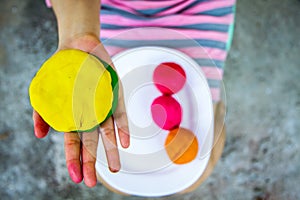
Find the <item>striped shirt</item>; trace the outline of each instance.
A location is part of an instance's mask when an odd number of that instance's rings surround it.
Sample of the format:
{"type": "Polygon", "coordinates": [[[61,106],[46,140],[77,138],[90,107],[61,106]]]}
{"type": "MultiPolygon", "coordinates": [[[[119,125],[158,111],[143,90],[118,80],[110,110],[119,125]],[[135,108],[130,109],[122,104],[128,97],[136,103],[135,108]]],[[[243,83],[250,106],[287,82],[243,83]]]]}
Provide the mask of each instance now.
{"type": "MultiPolygon", "coordinates": [[[[220,100],[220,86],[223,75],[224,65],[231,42],[233,27],[235,7],[235,0],[137,0],[101,0],[101,13],[100,17],[101,27],[101,31],[100,36],[107,50],[111,56],[130,48],[145,46],[160,46],[172,48],[180,51],[186,54],[195,60],[201,68],[207,79],[211,90],[212,98],[215,102],[220,100]],[[128,31],[134,28],[139,28],[132,31],[128,31]]],[[[50,1],[46,0],[47,4],[50,1]]]]}

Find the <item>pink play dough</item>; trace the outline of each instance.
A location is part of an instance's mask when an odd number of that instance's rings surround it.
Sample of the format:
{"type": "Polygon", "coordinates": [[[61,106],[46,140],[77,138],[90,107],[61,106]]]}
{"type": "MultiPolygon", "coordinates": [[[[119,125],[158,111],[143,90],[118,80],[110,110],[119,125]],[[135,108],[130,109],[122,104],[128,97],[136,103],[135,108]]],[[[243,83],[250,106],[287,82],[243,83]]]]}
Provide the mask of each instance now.
{"type": "Polygon", "coordinates": [[[166,95],[170,95],[178,92],[184,85],[186,80],[186,76],[185,72],[181,66],[175,63],[171,62],[166,62],[158,65],[155,69],[153,75],[153,81],[155,85],[162,93],[166,95]]]}
{"type": "Polygon", "coordinates": [[[154,100],[151,106],[151,111],[152,117],[155,123],[161,128],[167,130],[171,130],[179,126],[181,122],[182,116],[182,109],[179,103],[171,96],[164,96],[164,95],[159,97],[154,100]]]}

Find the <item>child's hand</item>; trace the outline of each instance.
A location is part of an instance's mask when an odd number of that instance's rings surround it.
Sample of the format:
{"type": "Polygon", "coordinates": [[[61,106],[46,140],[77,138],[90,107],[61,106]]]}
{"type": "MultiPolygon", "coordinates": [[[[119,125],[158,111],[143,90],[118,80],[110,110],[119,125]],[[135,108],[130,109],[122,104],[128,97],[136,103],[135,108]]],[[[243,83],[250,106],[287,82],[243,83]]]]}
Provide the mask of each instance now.
{"type": "MultiPolygon", "coordinates": [[[[118,105],[113,117],[108,118],[98,129],[92,132],[82,133],[81,136],[77,133],[64,133],[66,162],[70,177],[76,183],[80,183],[84,179],[85,184],[90,187],[95,186],[97,182],[95,166],[97,147],[99,134],[101,135],[106,152],[106,155],[109,167],[112,172],[116,172],[120,170],[120,163],[114,127],[115,122],[117,126],[121,145],[126,149],[129,145],[129,133],[126,113],[121,84],[120,89],[118,105]]],[[[64,49],[77,49],[91,53],[97,56],[108,63],[112,63],[108,54],[96,36],[90,35],[85,35],[81,36],[78,36],[63,44],[60,44],[58,51],[64,49]]],[[[33,111],[34,130],[36,137],[41,138],[46,136],[50,127],[39,115],[36,111],[33,111]]]]}

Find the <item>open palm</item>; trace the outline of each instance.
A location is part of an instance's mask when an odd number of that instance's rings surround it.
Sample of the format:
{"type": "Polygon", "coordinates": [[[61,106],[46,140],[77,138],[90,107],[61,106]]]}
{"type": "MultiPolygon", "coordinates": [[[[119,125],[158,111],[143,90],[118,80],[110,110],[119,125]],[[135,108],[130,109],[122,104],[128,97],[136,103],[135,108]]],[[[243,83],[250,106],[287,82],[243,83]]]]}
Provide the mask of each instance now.
{"type": "MultiPolygon", "coordinates": [[[[98,141],[99,135],[102,138],[110,171],[115,172],[120,171],[120,164],[119,155],[116,138],[116,132],[118,133],[122,147],[127,148],[129,145],[129,132],[126,112],[121,84],[119,94],[118,105],[114,114],[104,122],[95,130],[91,132],[77,133],[64,133],[66,162],[70,177],[75,183],[79,183],[84,179],[85,184],[89,187],[95,186],[97,182],[95,166],[98,141]],[[119,131],[115,131],[114,124],[116,124],[119,131]]],[[[92,35],[82,35],[70,40],[62,46],[59,47],[58,51],[64,49],[78,49],[92,54],[98,57],[108,63],[112,63],[108,54],[98,38],[92,35]]],[[[36,111],[33,111],[34,130],[36,137],[41,138],[45,137],[48,134],[50,127],[40,116],[36,111]]]]}

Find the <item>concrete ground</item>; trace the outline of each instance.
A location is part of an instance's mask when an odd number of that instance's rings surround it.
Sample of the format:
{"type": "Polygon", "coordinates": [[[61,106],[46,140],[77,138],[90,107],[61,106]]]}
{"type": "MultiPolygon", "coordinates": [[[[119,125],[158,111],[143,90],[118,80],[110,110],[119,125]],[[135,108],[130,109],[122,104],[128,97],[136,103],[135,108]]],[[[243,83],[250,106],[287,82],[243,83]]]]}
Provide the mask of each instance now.
{"type": "MultiPolygon", "coordinates": [[[[212,199],[272,199],[276,200],[287,199],[300,199],[299,185],[300,181],[300,135],[298,131],[300,127],[300,85],[299,81],[300,73],[300,2],[296,0],[252,0],[238,0],[237,7],[236,26],[232,48],[227,61],[224,81],[226,90],[228,110],[227,114],[227,141],[223,155],[209,179],[194,192],[184,195],[172,197],[165,197],[161,199],[212,199]]],[[[0,0],[0,7],[0,188],[0,199],[142,199],[137,197],[125,197],[112,193],[100,184],[92,189],[87,189],[83,184],[75,185],[69,179],[64,160],[62,134],[51,133],[46,139],[39,140],[34,137],[31,118],[31,108],[28,98],[28,87],[32,77],[42,62],[55,51],[57,39],[55,20],[52,11],[44,6],[43,1],[25,0],[21,1],[13,0],[0,0]]]]}

